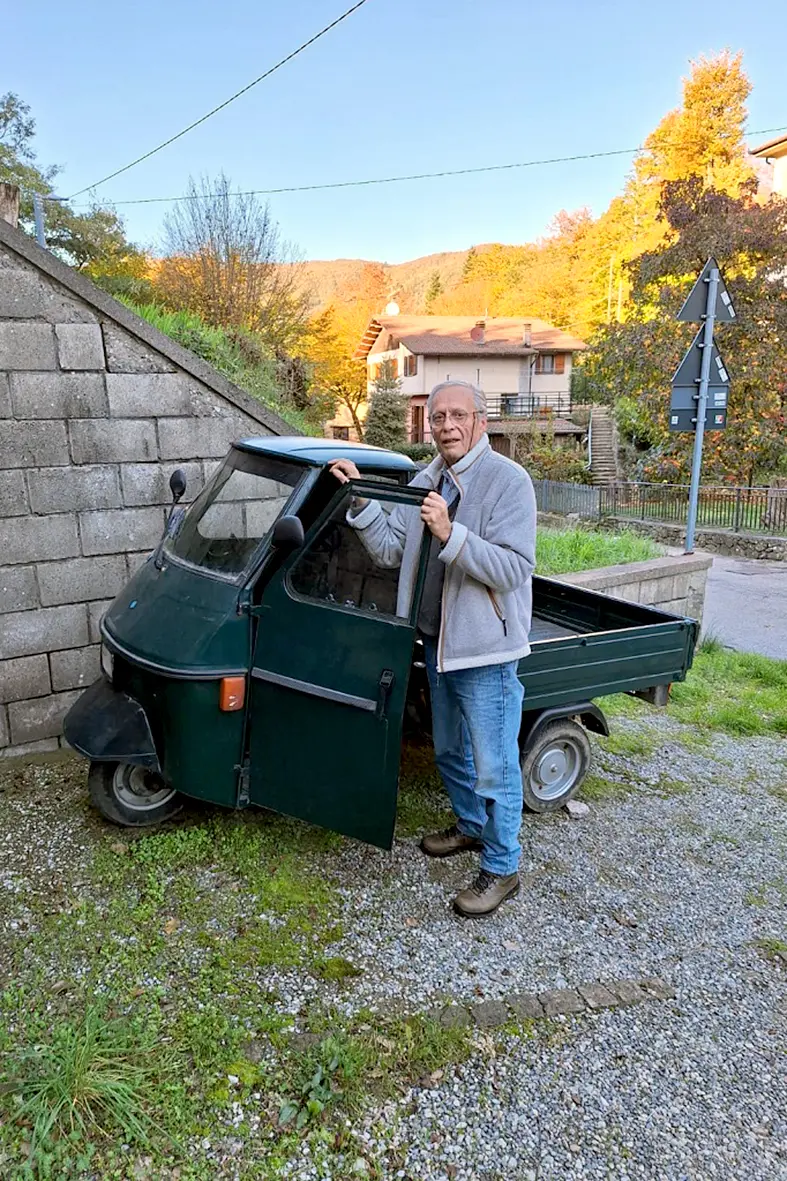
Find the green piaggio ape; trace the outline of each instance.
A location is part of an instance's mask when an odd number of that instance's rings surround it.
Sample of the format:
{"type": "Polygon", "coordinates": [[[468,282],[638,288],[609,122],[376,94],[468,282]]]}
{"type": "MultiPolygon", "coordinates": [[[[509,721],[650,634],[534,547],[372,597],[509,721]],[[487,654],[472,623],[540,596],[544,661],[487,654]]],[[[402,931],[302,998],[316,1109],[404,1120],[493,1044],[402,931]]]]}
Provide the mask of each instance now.
{"type": "MultiPolygon", "coordinates": [[[[411,603],[397,603],[399,570],[377,567],[346,518],[351,496],[375,497],[385,509],[402,502],[419,506],[427,491],[406,486],[416,470],[407,456],[359,444],[323,439],[266,437],[238,442],[187,510],[177,507],[186,490],[180,470],[171,476],[173,503],[162,542],[114,601],[101,623],[103,676],[81,695],[64,720],[68,744],[90,760],[89,787],[92,802],[109,821],[128,826],[155,825],[176,813],[186,796],[234,809],[256,804],[390,849],[395,824],[402,729],[406,719],[428,727],[428,689],[415,628],[429,544],[426,532],[411,603]],[[340,455],[354,460],[362,479],[341,486],[327,468],[340,455]]],[[[688,671],[696,639],[695,622],[535,577],[532,652],[519,666],[526,691],[521,737],[525,805],[538,812],[559,808],[578,790],[591,762],[587,729],[607,733],[606,721],[591,698],[618,691],[657,695],[688,671]]]]}

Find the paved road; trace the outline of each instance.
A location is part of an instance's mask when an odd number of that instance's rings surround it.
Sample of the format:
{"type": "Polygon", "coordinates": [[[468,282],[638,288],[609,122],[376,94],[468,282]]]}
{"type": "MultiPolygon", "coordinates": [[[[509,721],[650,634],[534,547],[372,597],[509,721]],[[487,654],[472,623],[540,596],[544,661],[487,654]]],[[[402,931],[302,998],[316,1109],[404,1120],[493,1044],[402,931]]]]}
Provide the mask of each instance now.
{"type": "Polygon", "coordinates": [[[704,634],[713,634],[726,645],[739,650],[757,652],[787,661],[787,562],[753,560],[714,555],[714,561],[708,577],[703,628],[704,634]]]}

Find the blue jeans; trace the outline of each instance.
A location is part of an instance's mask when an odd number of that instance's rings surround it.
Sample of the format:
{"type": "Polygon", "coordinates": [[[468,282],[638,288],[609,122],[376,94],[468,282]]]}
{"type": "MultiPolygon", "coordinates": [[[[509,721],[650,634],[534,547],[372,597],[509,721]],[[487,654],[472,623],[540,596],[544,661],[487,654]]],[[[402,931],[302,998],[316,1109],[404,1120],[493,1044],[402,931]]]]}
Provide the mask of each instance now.
{"type": "Polygon", "coordinates": [[[524,689],[517,676],[517,661],[443,673],[436,672],[436,639],[424,636],[424,643],[433,717],[433,737],[436,762],[462,833],[482,839],[481,867],[494,874],[507,875],[517,871],[521,852],[519,837],[523,804],[518,738],[521,723],[524,689]]]}

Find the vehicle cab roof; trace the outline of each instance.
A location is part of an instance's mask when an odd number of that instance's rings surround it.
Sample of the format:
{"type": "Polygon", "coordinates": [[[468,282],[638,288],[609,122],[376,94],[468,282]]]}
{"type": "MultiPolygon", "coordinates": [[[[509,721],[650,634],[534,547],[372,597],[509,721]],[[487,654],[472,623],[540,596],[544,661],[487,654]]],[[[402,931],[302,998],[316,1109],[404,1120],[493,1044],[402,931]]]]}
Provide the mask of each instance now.
{"type": "Polygon", "coordinates": [[[402,454],[357,442],[300,436],[267,436],[244,439],[234,445],[244,451],[278,458],[312,466],[322,466],[340,458],[351,459],[360,470],[381,470],[415,472],[416,468],[412,460],[402,454]]]}

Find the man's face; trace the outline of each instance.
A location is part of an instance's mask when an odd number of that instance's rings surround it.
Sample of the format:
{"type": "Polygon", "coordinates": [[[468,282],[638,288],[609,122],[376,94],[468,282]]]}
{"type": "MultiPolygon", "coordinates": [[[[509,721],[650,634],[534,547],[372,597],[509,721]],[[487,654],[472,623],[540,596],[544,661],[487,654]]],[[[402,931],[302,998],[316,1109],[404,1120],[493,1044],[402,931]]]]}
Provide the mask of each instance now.
{"type": "Polygon", "coordinates": [[[452,465],[468,453],[480,439],[486,429],[487,417],[476,410],[472,394],[462,387],[447,387],[438,393],[431,407],[430,418],[433,439],[442,457],[448,465],[452,465]]]}

